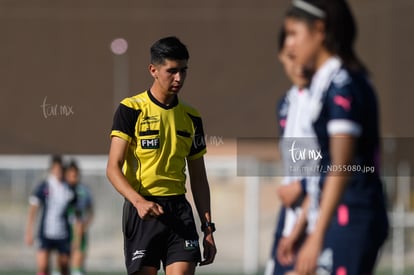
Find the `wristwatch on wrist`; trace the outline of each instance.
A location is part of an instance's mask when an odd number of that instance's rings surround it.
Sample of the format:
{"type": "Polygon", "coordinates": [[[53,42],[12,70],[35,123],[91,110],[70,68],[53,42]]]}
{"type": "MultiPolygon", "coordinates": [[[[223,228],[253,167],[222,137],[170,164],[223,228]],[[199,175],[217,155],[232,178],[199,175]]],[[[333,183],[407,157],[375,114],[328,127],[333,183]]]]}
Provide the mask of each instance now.
{"type": "Polygon", "coordinates": [[[209,228],[211,229],[211,232],[215,232],[216,231],[215,224],[216,223],[209,222],[205,222],[203,223],[202,223],[201,227],[201,231],[204,232],[205,232],[206,229],[209,228]]]}

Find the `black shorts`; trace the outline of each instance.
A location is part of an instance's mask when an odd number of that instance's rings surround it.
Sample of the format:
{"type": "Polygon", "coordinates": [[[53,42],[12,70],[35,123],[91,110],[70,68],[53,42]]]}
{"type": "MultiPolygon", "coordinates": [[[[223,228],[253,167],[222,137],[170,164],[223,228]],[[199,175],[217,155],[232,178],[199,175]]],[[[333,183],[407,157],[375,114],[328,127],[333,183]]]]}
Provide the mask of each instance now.
{"type": "Polygon", "coordinates": [[[160,262],[162,262],[164,267],[175,262],[192,262],[196,263],[201,261],[201,255],[199,245],[199,238],[195,224],[191,206],[183,194],[179,196],[159,197],[146,197],[147,200],[154,201],[163,207],[164,214],[157,218],[151,218],[143,220],[139,217],[136,209],[127,199],[124,204],[122,224],[124,237],[124,251],[126,267],[129,275],[138,271],[144,266],[160,268],[160,262]]]}
{"type": "Polygon", "coordinates": [[[71,242],[69,238],[63,239],[56,239],[58,240],[53,239],[49,239],[44,237],[40,237],[39,239],[38,250],[56,251],[60,254],[66,255],[70,255],[71,249],[71,242]]]}

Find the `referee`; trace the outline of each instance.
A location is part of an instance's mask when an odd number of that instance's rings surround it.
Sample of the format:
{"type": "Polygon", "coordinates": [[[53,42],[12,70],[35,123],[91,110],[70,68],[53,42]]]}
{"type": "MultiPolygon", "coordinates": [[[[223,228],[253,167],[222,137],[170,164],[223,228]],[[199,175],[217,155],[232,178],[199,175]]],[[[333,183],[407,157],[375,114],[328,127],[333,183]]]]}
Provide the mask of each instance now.
{"type": "Polygon", "coordinates": [[[167,275],[194,274],[197,263],[204,265],[212,263],[217,252],[213,236],[215,227],[211,220],[210,195],[203,156],[207,152],[201,118],[196,110],[180,100],[177,96],[185,81],[189,56],[186,46],[176,37],[166,37],[155,42],[150,49],[151,57],[149,71],[154,80],[150,89],[132,97],[122,100],[114,116],[111,134],[111,142],[107,167],[107,176],[114,187],[125,199],[122,224],[124,239],[124,255],[128,274],[156,275],[162,263],[167,275]],[[199,246],[198,235],[191,206],[185,197],[186,165],[190,176],[191,189],[202,226],[204,251],[202,260],[199,246]]]}

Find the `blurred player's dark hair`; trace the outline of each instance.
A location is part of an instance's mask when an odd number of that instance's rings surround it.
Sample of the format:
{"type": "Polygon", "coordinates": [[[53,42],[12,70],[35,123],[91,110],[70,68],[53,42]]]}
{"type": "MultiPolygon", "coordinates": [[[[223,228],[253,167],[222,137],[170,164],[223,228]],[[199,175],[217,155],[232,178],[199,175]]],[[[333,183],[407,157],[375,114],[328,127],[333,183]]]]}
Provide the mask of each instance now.
{"type": "Polygon", "coordinates": [[[358,71],[367,73],[366,67],[364,65],[357,56],[354,50],[354,45],[357,35],[357,27],[350,8],[346,0],[303,0],[299,2],[304,2],[314,7],[323,12],[323,16],[319,13],[313,13],[306,10],[297,5],[293,4],[291,8],[287,11],[286,16],[302,20],[306,22],[311,28],[317,20],[321,20],[324,24],[325,28],[325,46],[327,50],[341,58],[345,66],[351,71],[358,71]]]}
{"type": "Polygon", "coordinates": [[[283,50],[286,37],[286,32],[284,27],[283,27],[279,30],[278,43],[278,51],[279,53],[283,50]]]}
{"type": "Polygon", "coordinates": [[[72,159],[72,161],[71,159],[68,165],[67,164],[66,170],[71,169],[76,170],[74,171],[79,172],[79,167],[76,161],[77,160],[72,159]]]}
{"type": "Polygon", "coordinates": [[[57,154],[55,154],[51,156],[50,161],[50,167],[51,167],[56,164],[60,165],[64,165],[63,164],[62,156],[57,154]]]}

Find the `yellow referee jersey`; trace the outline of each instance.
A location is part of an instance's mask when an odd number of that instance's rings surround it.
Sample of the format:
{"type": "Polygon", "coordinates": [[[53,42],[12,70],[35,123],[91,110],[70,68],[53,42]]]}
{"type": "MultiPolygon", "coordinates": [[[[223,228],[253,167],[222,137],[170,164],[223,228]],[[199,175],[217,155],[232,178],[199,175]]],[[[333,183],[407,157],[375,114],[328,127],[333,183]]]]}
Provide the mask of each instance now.
{"type": "Polygon", "coordinates": [[[185,186],[186,174],[185,176],[186,159],[197,159],[206,153],[206,147],[201,117],[195,109],[183,103],[176,98],[172,105],[167,106],[157,101],[149,90],[135,96],[123,99],[115,113],[111,135],[111,137],[115,136],[126,140],[129,144],[123,171],[128,181],[138,193],[144,196],[161,196],[180,195],[186,192],[185,186]]]}

